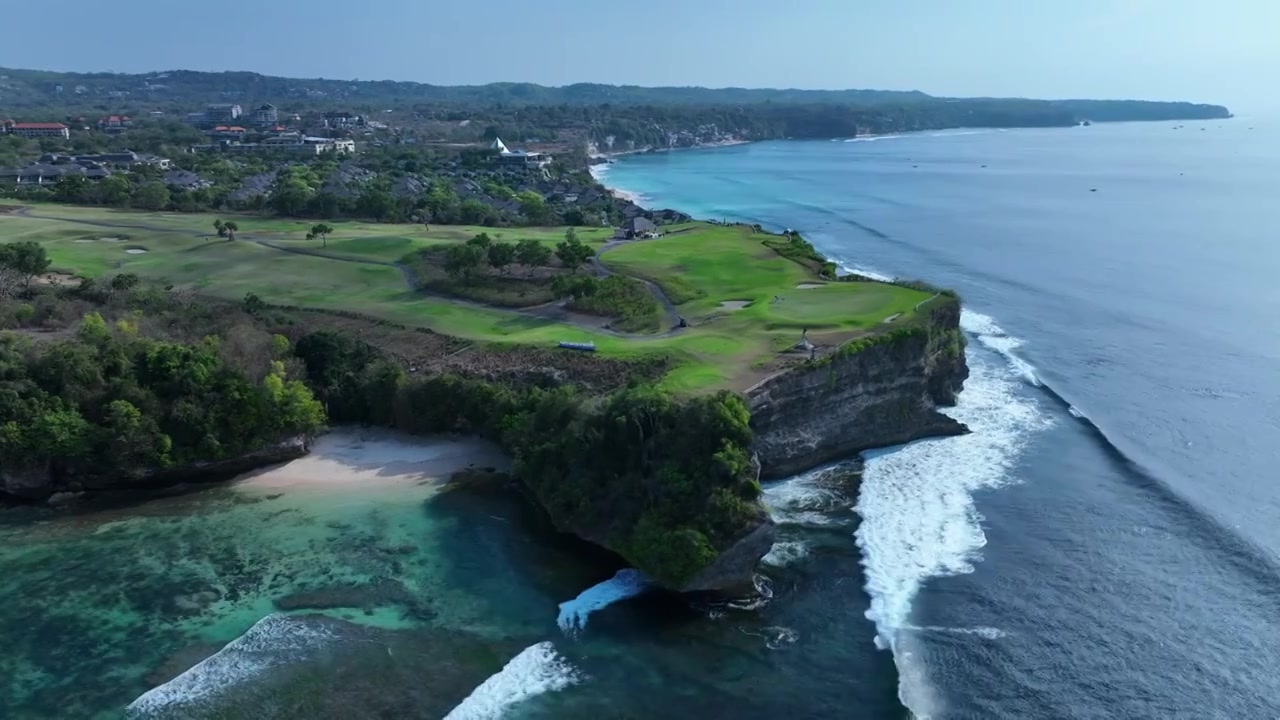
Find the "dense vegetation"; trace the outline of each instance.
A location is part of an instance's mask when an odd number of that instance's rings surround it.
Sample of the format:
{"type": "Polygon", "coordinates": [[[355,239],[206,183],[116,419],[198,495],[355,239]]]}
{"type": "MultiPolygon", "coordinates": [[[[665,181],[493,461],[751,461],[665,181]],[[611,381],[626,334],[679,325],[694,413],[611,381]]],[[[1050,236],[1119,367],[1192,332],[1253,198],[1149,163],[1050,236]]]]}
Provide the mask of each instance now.
{"type": "MultiPolygon", "coordinates": [[[[163,292],[137,287],[136,277],[121,275],[104,287],[82,286],[74,295],[135,309],[111,324],[98,311],[85,314],[73,333],[53,341],[32,342],[33,333],[0,332],[0,472],[48,472],[63,481],[82,476],[139,477],[164,468],[236,457],[291,437],[312,434],[324,424],[324,410],[300,380],[290,378],[284,361],[290,356],[288,340],[259,331],[207,336],[195,342],[170,342],[143,336],[138,327],[150,321],[144,308],[169,301],[163,292]]],[[[3,323],[23,327],[48,322],[56,299],[45,296],[35,304],[6,300],[3,323]]],[[[63,302],[61,310],[77,304],[63,302]]]]}
{"type": "Polygon", "coordinates": [[[516,387],[446,374],[412,379],[362,341],[324,330],[300,339],[296,349],[319,396],[325,400],[333,421],[368,423],[420,434],[448,431],[475,433],[498,442],[514,456],[517,476],[528,485],[559,526],[615,550],[639,568],[675,588],[689,580],[758,519],[758,487],[749,458],[751,435],[748,412],[740,397],[727,392],[679,401],[651,386],[635,385],[600,401],[571,387],[516,387]]]}

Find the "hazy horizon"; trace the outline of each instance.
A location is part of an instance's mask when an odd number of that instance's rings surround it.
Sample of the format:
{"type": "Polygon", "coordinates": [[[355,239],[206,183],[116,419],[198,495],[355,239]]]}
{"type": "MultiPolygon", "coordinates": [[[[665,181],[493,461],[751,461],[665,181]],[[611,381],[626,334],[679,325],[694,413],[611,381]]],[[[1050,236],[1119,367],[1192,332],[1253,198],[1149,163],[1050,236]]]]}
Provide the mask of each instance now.
{"type": "MultiPolygon", "coordinates": [[[[270,5],[228,0],[216,12],[154,0],[136,0],[127,6],[68,0],[58,18],[56,58],[47,52],[47,33],[18,33],[0,47],[0,67],[61,71],[147,73],[169,70],[240,71],[299,78],[411,81],[441,85],[529,82],[553,87],[581,83],[675,87],[918,90],[935,96],[1162,100],[1222,104],[1238,114],[1280,110],[1269,88],[1280,74],[1280,55],[1270,38],[1280,23],[1280,2],[1239,0],[1227,9],[1184,0],[1077,0],[1071,3],[1027,6],[995,0],[971,0],[963,4],[925,1],[907,11],[889,0],[811,0],[802,6],[784,6],[762,0],[656,0],[643,6],[601,6],[581,0],[547,0],[533,10],[513,0],[429,8],[402,0],[391,0],[376,11],[350,15],[340,3],[280,0],[270,5]],[[104,54],[104,36],[130,38],[104,54]]],[[[26,3],[5,11],[10,26],[46,27],[47,12],[26,3]]]]}

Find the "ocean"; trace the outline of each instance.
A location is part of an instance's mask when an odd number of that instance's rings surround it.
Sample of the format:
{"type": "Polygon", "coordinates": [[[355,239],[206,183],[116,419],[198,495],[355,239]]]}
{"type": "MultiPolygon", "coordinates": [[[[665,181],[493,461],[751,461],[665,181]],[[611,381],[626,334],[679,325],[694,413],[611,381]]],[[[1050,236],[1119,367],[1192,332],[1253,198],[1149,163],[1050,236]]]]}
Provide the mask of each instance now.
{"type": "Polygon", "coordinates": [[[758,585],[769,600],[748,606],[691,606],[551,532],[507,491],[469,486],[447,491],[402,469],[438,452],[430,440],[329,435],[316,455],[329,471],[364,467],[356,481],[264,484],[261,479],[158,495],[126,506],[0,510],[0,717],[7,718],[602,718],[1280,718],[1280,354],[1276,182],[1280,174],[1280,125],[1237,120],[1028,130],[964,130],[823,142],[774,142],[627,157],[600,169],[607,184],[638,194],[651,206],[799,231],[848,269],[886,276],[917,277],[961,292],[972,374],[951,413],[974,432],[868,453],[861,482],[839,464],[768,485],[764,500],[780,526],[779,541],[763,562],[758,585]]]}
{"type": "MultiPolygon", "coordinates": [[[[1280,170],[1280,124],[1234,118],[1230,121],[1112,124],[1036,130],[961,130],[816,142],[777,142],[630,157],[603,168],[605,182],[639,196],[645,205],[799,231],[847,269],[874,275],[924,279],[961,292],[973,375],[952,414],[974,429],[973,435],[873,453],[853,507],[855,520],[844,551],[857,556],[863,571],[848,578],[866,592],[831,611],[845,616],[819,633],[867,649],[832,684],[882,683],[876,672],[893,672],[901,701],[918,715],[951,718],[1280,718],[1280,285],[1280,205],[1273,199],[1280,170]],[[874,647],[888,648],[896,661],[892,670],[876,663],[874,647]]],[[[813,628],[800,627],[796,651],[812,656],[813,628]]],[[[888,709],[850,710],[851,716],[893,717],[888,709]]],[[[804,483],[793,479],[770,490],[778,495],[804,483]]]]}

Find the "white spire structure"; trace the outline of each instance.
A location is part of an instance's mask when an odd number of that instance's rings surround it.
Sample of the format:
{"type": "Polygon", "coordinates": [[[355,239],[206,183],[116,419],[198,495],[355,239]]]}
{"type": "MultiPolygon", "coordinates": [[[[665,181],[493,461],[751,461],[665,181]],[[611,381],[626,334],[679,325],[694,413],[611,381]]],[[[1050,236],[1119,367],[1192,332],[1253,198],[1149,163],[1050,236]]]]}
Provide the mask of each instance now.
{"type": "Polygon", "coordinates": [[[491,145],[491,149],[503,155],[511,154],[511,152],[506,146],[500,138],[496,138],[491,145]]]}

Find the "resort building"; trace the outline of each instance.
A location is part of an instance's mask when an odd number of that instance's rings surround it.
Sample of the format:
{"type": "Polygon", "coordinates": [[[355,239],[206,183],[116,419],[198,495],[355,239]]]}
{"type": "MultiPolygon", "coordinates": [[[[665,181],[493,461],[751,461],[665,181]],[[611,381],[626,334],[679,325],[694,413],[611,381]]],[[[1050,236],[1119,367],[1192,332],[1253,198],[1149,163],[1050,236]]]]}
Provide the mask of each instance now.
{"type": "Polygon", "coordinates": [[[69,127],[62,123],[15,123],[11,121],[5,121],[0,127],[3,132],[10,134],[28,138],[48,138],[59,137],[67,140],[70,136],[69,127]]]}
{"type": "Polygon", "coordinates": [[[552,156],[542,153],[517,150],[515,151],[509,149],[500,138],[495,138],[494,142],[490,145],[490,149],[495,152],[495,159],[498,164],[526,167],[544,167],[553,161],[552,156]]]}

